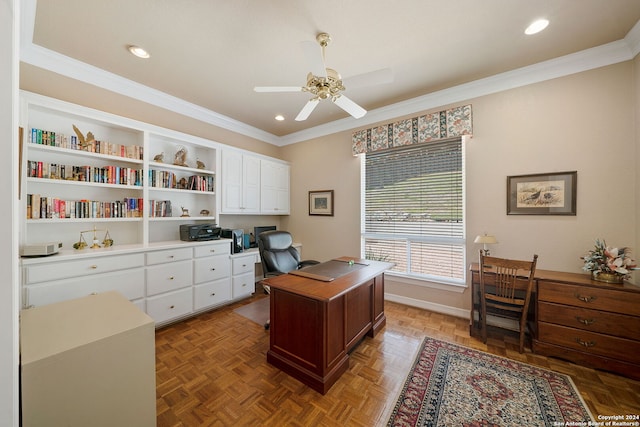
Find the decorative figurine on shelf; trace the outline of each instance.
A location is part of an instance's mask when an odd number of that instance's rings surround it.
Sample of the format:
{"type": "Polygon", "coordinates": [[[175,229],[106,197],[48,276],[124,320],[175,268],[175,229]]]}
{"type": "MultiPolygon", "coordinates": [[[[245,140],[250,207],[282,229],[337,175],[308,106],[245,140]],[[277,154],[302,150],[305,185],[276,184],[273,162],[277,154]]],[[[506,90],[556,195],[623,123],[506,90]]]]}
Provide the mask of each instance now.
{"type": "Polygon", "coordinates": [[[202,209],[200,212],[200,215],[203,216],[208,216],[210,215],[210,211],[206,209],[202,209]]]}
{"type": "Polygon", "coordinates": [[[163,163],[164,157],[164,152],[161,152],[161,153],[154,156],[154,162],[163,163]]]}
{"type": "Polygon", "coordinates": [[[177,188],[180,189],[187,189],[187,179],[184,177],[183,177],[178,181],[177,186],[177,188]]]}
{"type": "MultiPolygon", "coordinates": [[[[88,244],[84,236],[85,233],[93,233],[91,249],[101,248],[100,242],[97,236],[97,231],[102,231],[104,230],[99,230],[95,227],[91,230],[80,231],[80,237],[79,241],[73,244],[73,248],[77,250],[81,250],[87,247],[88,244]]],[[[105,235],[102,242],[103,247],[109,247],[113,246],[114,242],[111,238],[107,229],[105,229],[105,235]]]]}
{"type": "Polygon", "coordinates": [[[187,150],[183,147],[180,147],[176,153],[174,159],[174,165],[183,166],[188,166],[186,163],[187,150]]]}
{"type": "Polygon", "coordinates": [[[73,244],[73,248],[77,250],[81,250],[88,246],[87,245],[86,241],[83,236],[81,231],[80,236],[80,240],[77,242],[73,244]]]}
{"type": "Polygon", "coordinates": [[[111,238],[109,234],[109,233],[108,229],[106,232],[102,243],[105,248],[107,247],[111,247],[112,246],[114,242],[111,238]]]}
{"type": "Polygon", "coordinates": [[[78,139],[78,143],[79,147],[83,149],[87,147],[90,143],[95,141],[94,135],[90,132],[87,133],[86,138],[84,135],[75,125],[72,125],[73,129],[76,134],[78,139]]]}
{"type": "Polygon", "coordinates": [[[181,217],[190,217],[189,210],[186,208],[181,206],[182,213],[181,217]]]}
{"type": "Polygon", "coordinates": [[[205,169],[205,165],[204,162],[203,162],[198,159],[196,159],[196,163],[197,169],[205,169]]]}

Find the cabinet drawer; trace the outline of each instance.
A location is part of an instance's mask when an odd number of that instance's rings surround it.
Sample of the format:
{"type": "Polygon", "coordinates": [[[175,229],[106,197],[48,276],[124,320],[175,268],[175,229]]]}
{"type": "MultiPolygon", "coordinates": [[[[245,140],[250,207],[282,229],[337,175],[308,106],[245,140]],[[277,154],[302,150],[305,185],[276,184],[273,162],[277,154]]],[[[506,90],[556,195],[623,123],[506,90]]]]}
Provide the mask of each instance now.
{"type": "Polygon", "coordinates": [[[192,288],[181,289],[170,293],[148,298],[146,302],[147,309],[147,313],[153,318],[156,323],[160,323],[174,319],[192,312],[193,298],[192,288]]]}
{"type": "Polygon", "coordinates": [[[194,260],[194,283],[202,283],[224,278],[228,278],[230,275],[230,262],[228,256],[222,255],[224,256],[217,256],[202,258],[198,258],[194,260]]]}
{"type": "Polygon", "coordinates": [[[637,340],[640,340],[640,317],[626,315],[583,308],[556,304],[544,302],[538,302],[538,320],[544,322],[553,323],[599,333],[637,340]]]}
{"type": "Polygon", "coordinates": [[[26,299],[25,304],[28,306],[40,306],[48,304],[82,297],[96,293],[100,293],[112,290],[118,291],[128,299],[133,300],[144,297],[144,269],[138,268],[123,271],[93,275],[89,278],[85,277],[60,280],[30,285],[25,287],[26,299]]]}
{"type": "Polygon", "coordinates": [[[608,288],[601,288],[544,281],[539,281],[538,286],[538,300],[557,303],[592,309],[609,311],[619,313],[637,313],[640,305],[640,293],[636,292],[629,292],[608,288]]]}
{"type": "Polygon", "coordinates": [[[248,273],[238,276],[234,276],[232,279],[233,297],[234,299],[253,294],[255,291],[255,278],[253,272],[252,273],[248,273]]]}
{"type": "Polygon", "coordinates": [[[186,248],[177,248],[165,250],[150,252],[146,253],[146,261],[147,265],[151,265],[164,263],[184,260],[191,259],[192,252],[190,247],[186,248]]]}
{"type": "Polygon", "coordinates": [[[194,287],[194,309],[197,310],[203,309],[207,307],[216,305],[231,300],[231,286],[229,278],[225,278],[212,282],[202,284],[194,287]]]}
{"type": "Polygon", "coordinates": [[[235,275],[252,272],[253,274],[255,267],[255,255],[250,256],[234,257],[232,259],[232,274],[235,275]]]}
{"type": "Polygon", "coordinates": [[[228,255],[230,252],[230,244],[228,240],[224,240],[226,241],[221,241],[214,244],[199,246],[194,247],[194,257],[198,258],[201,257],[206,257],[214,255],[228,255]]]}
{"type": "Polygon", "coordinates": [[[628,362],[635,363],[640,363],[640,342],[582,330],[543,322],[538,322],[538,340],[542,342],[550,343],[585,352],[628,362]]]}
{"type": "Polygon", "coordinates": [[[30,265],[25,268],[26,283],[34,283],[74,277],[86,276],[92,274],[98,274],[113,271],[144,266],[144,254],[126,254],[128,255],[105,256],[88,258],[76,260],[54,262],[36,265],[30,265]]]}
{"type": "Polygon", "coordinates": [[[153,295],[182,288],[187,286],[191,286],[192,282],[192,261],[180,261],[165,264],[152,266],[147,268],[147,295],[153,295]]]}

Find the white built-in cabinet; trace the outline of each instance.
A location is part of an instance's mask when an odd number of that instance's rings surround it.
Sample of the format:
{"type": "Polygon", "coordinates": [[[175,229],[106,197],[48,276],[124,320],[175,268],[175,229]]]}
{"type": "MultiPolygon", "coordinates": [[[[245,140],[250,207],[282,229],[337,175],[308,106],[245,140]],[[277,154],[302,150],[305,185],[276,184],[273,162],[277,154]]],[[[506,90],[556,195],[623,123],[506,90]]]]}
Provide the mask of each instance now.
{"type": "Polygon", "coordinates": [[[21,92],[20,126],[22,130],[20,157],[20,246],[59,241],[63,245],[59,254],[44,258],[22,258],[22,307],[39,306],[116,289],[160,324],[166,323],[250,295],[254,292],[254,264],[258,261],[256,253],[231,254],[229,240],[202,242],[181,242],[179,231],[181,224],[219,224],[219,214],[288,214],[289,165],[285,162],[229,147],[219,143],[28,92],[21,92]]]}

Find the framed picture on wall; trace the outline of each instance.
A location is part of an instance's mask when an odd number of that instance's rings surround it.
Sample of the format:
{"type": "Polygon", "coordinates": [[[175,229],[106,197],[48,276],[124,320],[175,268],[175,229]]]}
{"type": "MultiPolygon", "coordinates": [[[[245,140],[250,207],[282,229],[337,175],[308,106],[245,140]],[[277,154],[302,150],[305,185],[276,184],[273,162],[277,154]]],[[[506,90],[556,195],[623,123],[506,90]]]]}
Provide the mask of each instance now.
{"type": "Polygon", "coordinates": [[[334,206],[333,202],[334,190],[324,190],[322,191],[309,191],[309,215],[333,216],[334,212],[334,206]]]}
{"type": "Polygon", "coordinates": [[[507,215],[576,215],[577,171],[559,172],[512,176],[507,176],[507,215]]]}

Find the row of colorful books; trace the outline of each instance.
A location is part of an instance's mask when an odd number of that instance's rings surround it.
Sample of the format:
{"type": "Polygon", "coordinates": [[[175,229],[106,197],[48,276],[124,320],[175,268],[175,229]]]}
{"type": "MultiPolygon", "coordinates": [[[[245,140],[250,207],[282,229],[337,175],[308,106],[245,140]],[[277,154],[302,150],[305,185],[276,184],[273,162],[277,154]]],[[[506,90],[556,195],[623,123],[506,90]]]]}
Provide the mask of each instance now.
{"type": "Polygon", "coordinates": [[[141,198],[123,198],[125,199],[110,202],[86,200],[66,200],[54,197],[42,196],[39,194],[27,194],[27,200],[26,219],[33,219],[96,218],[131,218],[142,217],[143,201],[141,198]]]}
{"type": "Polygon", "coordinates": [[[126,145],[95,140],[86,142],[83,146],[76,135],[72,135],[68,136],[63,133],[43,130],[35,128],[31,128],[30,143],[69,149],[78,150],[127,158],[141,160],[143,159],[143,147],[136,145],[126,145]]]}
{"type": "Polygon", "coordinates": [[[162,188],[183,189],[210,192],[215,191],[215,181],[214,176],[207,175],[207,176],[194,175],[178,179],[175,173],[169,171],[155,170],[149,170],[149,181],[151,187],[162,188]]]}
{"type": "Polygon", "coordinates": [[[27,163],[27,176],[35,178],[57,179],[78,181],[126,185],[138,186],[142,185],[143,170],[125,167],[115,166],[104,166],[100,167],[83,165],[79,166],[75,165],[67,165],[28,160],[27,163]]]}
{"type": "Polygon", "coordinates": [[[171,217],[172,213],[171,200],[149,200],[149,217],[171,217]]]}

